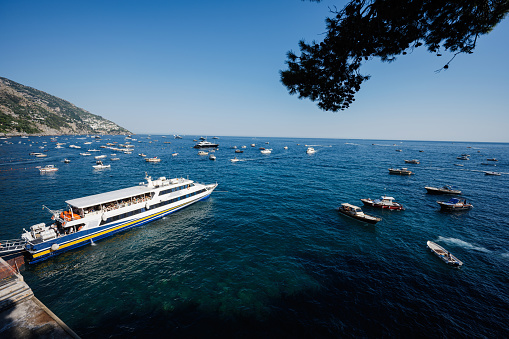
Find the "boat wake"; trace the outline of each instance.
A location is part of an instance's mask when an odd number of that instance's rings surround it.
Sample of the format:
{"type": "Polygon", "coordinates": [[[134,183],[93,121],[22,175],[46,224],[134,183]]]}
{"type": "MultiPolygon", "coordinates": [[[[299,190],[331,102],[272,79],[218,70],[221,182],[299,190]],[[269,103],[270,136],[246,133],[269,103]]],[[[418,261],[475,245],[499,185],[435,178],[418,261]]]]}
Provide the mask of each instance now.
{"type": "Polygon", "coordinates": [[[490,253],[491,251],[483,247],[474,245],[471,244],[462,240],[455,238],[447,238],[440,236],[439,235],[438,240],[438,241],[442,241],[447,243],[449,244],[453,244],[464,248],[478,251],[486,253],[490,253]]]}

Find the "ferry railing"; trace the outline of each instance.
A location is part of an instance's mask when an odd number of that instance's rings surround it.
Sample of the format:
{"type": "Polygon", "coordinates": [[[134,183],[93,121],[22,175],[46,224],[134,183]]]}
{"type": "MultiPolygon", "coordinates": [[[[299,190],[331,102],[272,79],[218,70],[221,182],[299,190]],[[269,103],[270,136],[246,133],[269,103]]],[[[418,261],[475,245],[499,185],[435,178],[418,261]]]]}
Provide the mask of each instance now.
{"type": "Polygon", "coordinates": [[[26,242],[25,240],[19,239],[15,239],[11,240],[0,240],[0,253],[2,253],[6,254],[6,253],[24,249],[26,242]]]}

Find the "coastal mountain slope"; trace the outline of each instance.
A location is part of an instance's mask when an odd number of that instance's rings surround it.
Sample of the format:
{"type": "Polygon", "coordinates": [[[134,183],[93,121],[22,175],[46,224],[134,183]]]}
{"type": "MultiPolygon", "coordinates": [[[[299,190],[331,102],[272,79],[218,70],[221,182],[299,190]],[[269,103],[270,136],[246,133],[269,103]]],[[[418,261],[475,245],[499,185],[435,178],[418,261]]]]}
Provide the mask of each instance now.
{"type": "Polygon", "coordinates": [[[0,133],[7,135],[32,134],[45,135],[80,134],[130,134],[132,133],[110,121],[76,106],[69,102],[44,92],[15,82],[6,78],[0,77],[0,133]]]}

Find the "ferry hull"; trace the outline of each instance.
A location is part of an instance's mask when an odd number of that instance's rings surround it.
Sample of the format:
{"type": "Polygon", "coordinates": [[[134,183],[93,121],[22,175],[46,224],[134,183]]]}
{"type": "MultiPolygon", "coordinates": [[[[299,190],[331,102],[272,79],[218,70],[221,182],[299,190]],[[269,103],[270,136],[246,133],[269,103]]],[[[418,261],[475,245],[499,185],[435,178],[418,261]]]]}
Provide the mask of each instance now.
{"type": "Polygon", "coordinates": [[[34,245],[31,248],[27,246],[27,263],[34,264],[46,260],[63,253],[92,243],[119,233],[145,224],[161,218],[184,208],[202,200],[209,199],[212,190],[205,196],[196,199],[173,207],[156,209],[152,214],[135,219],[127,220],[119,223],[113,222],[107,225],[89,230],[75,233],[67,236],[43,243],[34,245]],[[59,248],[55,250],[51,249],[53,244],[57,244],[59,248]]]}

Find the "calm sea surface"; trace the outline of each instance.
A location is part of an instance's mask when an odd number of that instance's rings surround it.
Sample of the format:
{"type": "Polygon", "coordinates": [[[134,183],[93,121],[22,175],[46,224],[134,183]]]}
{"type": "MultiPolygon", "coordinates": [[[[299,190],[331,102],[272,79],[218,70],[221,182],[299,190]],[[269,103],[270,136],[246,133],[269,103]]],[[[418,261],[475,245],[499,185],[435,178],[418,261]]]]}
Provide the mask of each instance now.
{"type": "Polygon", "coordinates": [[[24,269],[23,275],[37,297],[83,338],[168,336],[175,337],[398,337],[406,336],[503,338],[509,331],[509,208],[509,144],[354,140],[220,137],[216,162],[197,154],[191,135],[180,139],[136,135],[134,154],[116,153],[121,161],[109,161],[112,151],[98,148],[108,142],[124,142],[123,136],[105,136],[98,142],[89,137],[59,137],[65,148],[57,149],[49,137],[12,138],[0,141],[0,239],[18,238],[23,229],[40,222],[49,222],[50,214],[41,209],[42,204],[54,210],[65,208],[65,200],[136,185],[144,179],[145,172],[154,177],[186,177],[202,183],[220,183],[212,197],[162,219],[24,269]],[[384,194],[392,196],[406,207],[406,211],[386,211],[365,207],[364,212],[384,218],[375,227],[338,215],[334,208],[345,201],[362,207],[361,198],[377,198],[384,194]],[[440,186],[446,184],[456,186],[475,207],[464,213],[443,213],[436,202],[450,197],[427,195],[424,185],[440,186]],[[426,249],[427,239],[444,246],[465,263],[461,269],[450,268],[426,249]],[[106,154],[110,169],[93,170],[94,155],[106,154]],[[409,167],[416,174],[408,177],[389,175],[387,168],[409,167]],[[55,164],[60,170],[52,174],[40,174],[36,166],[55,164]],[[162,158],[161,163],[146,163],[137,153],[162,158]],[[44,145],[48,158],[35,159],[28,152],[41,152],[44,145]],[[492,156],[499,159],[495,167],[480,164],[492,156]],[[87,158],[78,154],[90,148],[101,149],[87,158]],[[247,146],[243,154],[235,154],[231,146],[247,146]],[[455,158],[463,153],[471,154],[471,161],[462,161],[455,158]],[[273,148],[272,155],[262,155],[258,147],[273,148]],[[305,145],[313,145],[318,153],[307,155],[305,145]],[[420,165],[404,164],[404,159],[420,159],[420,165]],[[486,169],[501,172],[502,176],[485,176],[486,169]],[[230,163],[234,155],[246,161],[230,163]],[[71,144],[81,145],[82,149],[67,148],[71,144]],[[72,162],[64,165],[64,157],[72,162]]]}

